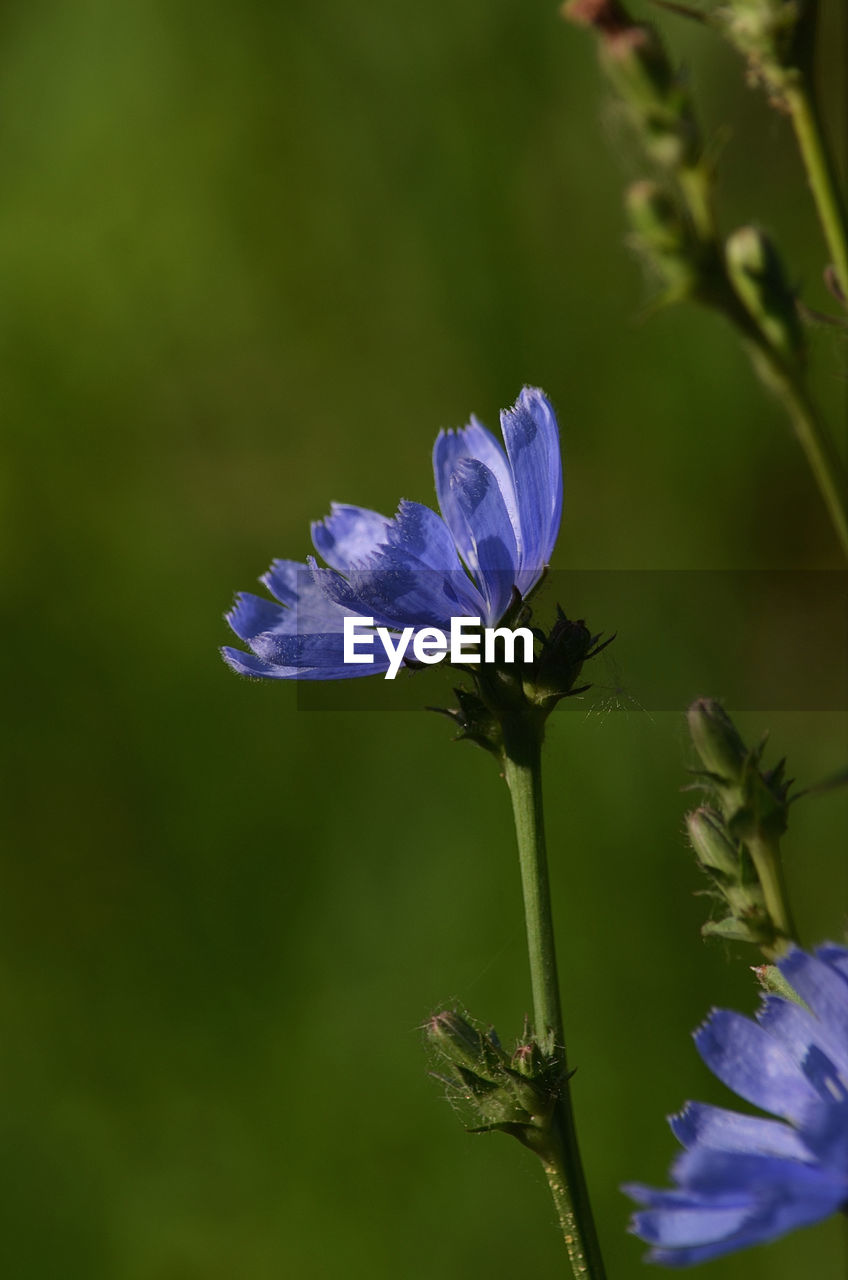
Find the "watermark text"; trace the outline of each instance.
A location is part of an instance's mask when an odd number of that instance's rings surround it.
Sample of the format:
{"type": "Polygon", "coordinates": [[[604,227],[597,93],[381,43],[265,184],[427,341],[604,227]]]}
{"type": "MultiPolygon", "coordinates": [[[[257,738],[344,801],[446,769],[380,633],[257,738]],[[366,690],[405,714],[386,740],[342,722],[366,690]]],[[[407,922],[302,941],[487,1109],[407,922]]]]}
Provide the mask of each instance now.
{"type": "Polygon", "coordinates": [[[431,665],[442,661],[447,657],[452,665],[468,665],[499,660],[512,664],[516,661],[532,663],[534,638],[530,628],[482,627],[480,617],[452,617],[449,634],[436,626],[405,627],[399,633],[382,626],[374,627],[374,619],[367,617],[345,617],[343,621],[343,660],[345,664],[372,664],[376,661],[375,641],[379,639],[388,662],[385,679],[393,680],[407,657],[422,665],[431,665]],[[496,649],[499,642],[501,646],[501,653],[496,649]]]}

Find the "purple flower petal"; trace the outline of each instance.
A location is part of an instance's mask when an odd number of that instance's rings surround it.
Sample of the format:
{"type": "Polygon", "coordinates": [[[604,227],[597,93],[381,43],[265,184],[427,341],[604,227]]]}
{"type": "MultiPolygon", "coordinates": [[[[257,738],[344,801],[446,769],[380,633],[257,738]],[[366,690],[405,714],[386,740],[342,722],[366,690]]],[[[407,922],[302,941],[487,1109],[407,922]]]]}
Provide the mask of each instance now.
{"type": "Polygon", "coordinates": [[[451,478],[451,485],[468,528],[470,543],[471,566],[477,575],[487,602],[485,622],[491,624],[500,620],[510,603],[517,569],[517,545],[505,503],[493,473],[481,462],[471,459],[461,459],[451,478]]]}
{"type": "Polygon", "coordinates": [[[420,562],[403,558],[402,553],[386,548],[374,560],[374,567],[359,567],[351,570],[347,577],[313,564],[314,581],[328,601],[344,611],[373,618],[374,624],[395,630],[407,627],[437,626],[449,631],[451,615],[458,612],[456,595],[452,578],[421,566],[420,562]]]}
{"type": "Polygon", "coordinates": [[[660,1190],[634,1184],[624,1189],[645,1208],[634,1216],[632,1229],[653,1246],[646,1259],[670,1266],[689,1266],[756,1244],[825,1218],[848,1205],[848,1079],[845,1072],[844,1037],[848,1020],[848,950],[828,945],[813,956],[795,950],[780,963],[783,971],[814,1012],[779,996],[768,996],[756,1022],[726,1011],[716,1011],[695,1038],[707,1066],[744,1098],[793,1121],[792,1125],[691,1102],[670,1124],[686,1149],[671,1168],[676,1189],[660,1190]]]}
{"type": "Polygon", "coordinates": [[[229,666],[239,674],[251,677],[271,679],[290,679],[301,676],[300,671],[295,667],[284,668],[265,661],[254,654],[226,646],[221,649],[222,656],[229,666]]]}
{"type": "Polygon", "coordinates": [[[774,1120],[745,1115],[722,1108],[691,1101],[680,1114],[670,1119],[670,1127],[682,1145],[687,1148],[697,1146],[729,1152],[745,1152],[801,1160],[811,1160],[812,1156],[797,1131],[786,1124],[774,1120]]]}
{"type": "Polygon", "coordinates": [[[773,996],[767,996],[757,1017],[760,1026],[789,1052],[802,1070],[811,1048],[815,1046],[830,1059],[831,1063],[848,1078],[848,1051],[841,1041],[839,1028],[834,1032],[834,1023],[822,1022],[801,1006],[791,1001],[773,996]]]}
{"type": "Polygon", "coordinates": [[[424,505],[404,500],[400,504],[396,517],[389,523],[385,543],[367,561],[367,569],[378,573],[381,568],[412,570],[421,578],[420,589],[424,598],[438,599],[439,603],[432,620],[422,613],[417,621],[434,621],[436,614],[449,625],[451,616],[482,616],[485,608],[483,597],[461,564],[452,535],[441,518],[424,505]]]}
{"type": "Polygon", "coordinates": [[[297,598],[305,580],[304,573],[308,573],[308,568],[304,563],[288,560],[275,559],[266,573],[259,579],[281,603],[288,605],[293,604],[297,598]]]}
{"type": "Polygon", "coordinates": [[[644,1211],[634,1215],[634,1228],[645,1242],[664,1248],[678,1248],[682,1246],[694,1246],[722,1241],[739,1231],[751,1213],[750,1204],[732,1207],[705,1207],[699,1198],[688,1197],[689,1203],[644,1211]]]}
{"type": "Polygon", "coordinates": [[[262,580],[266,582],[273,580],[278,596],[285,595],[290,603],[282,605],[250,593],[241,593],[226,619],[235,634],[253,646],[254,639],[262,633],[288,635],[342,631],[344,616],[351,612],[330,599],[314,580],[311,569],[305,564],[277,561],[262,580]]]}
{"type": "Polygon", "coordinates": [[[522,595],[534,584],[549,561],[555,545],[561,518],[563,489],[558,427],[550,403],[540,390],[525,387],[513,408],[501,414],[501,424],[518,497],[521,550],[521,569],[517,585],[522,595]]]}
{"type": "Polygon", "coordinates": [[[815,953],[817,957],[829,965],[848,983],[848,951],[844,948],[829,943],[818,948],[815,953]]]}
{"type": "Polygon", "coordinates": [[[286,635],[268,633],[255,637],[252,646],[258,657],[273,667],[304,671],[313,669],[317,671],[326,670],[341,671],[350,677],[386,672],[389,662],[384,648],[376,637],[372,649],[374,662],[369,664],[345,664],[343,650],[343,634],[335,632],[286,635]]]}
{"type": "Polygon", "coordinates": [[[499,488],[517,541],[520,537],[518,506],[512,471],[503,448],[489,430],[473,416],[469,425],[456,431],[442,431],[437,438],[433,454],[433,463],[436,491],[443,517],[466,563],[471,567],[474,553],[468,528],[458,497],[451,485],[451,478],[461,460],[470,459],[482,462],[492,473],[499,488]]]}
{"type": "Polygon", "coordinates": [[[637,1186],[624,1189],[650,1208],[634,1215],[632,1229],[654,1247],[647,1259],[675,1266],[691,1265],[757,1243],[765,1242],[796,1228],[821,1219],[840,1208],[844,1188],[831,1174],[813,1165],[729,1153],[701,1152],[690,1162],[692,1169],[679,1171],[686,1191],[665,1192],[637,1186]],[[718,1228],[724,1223],[724,1235],[718,1228]]]}
{"type": "Polygon", "coordinates": [[[800,1118],[807,1107],[816,1101],[817,1096],[790,1053],[756,1024],[743,1016],[726,1010],[717,1010],[695,1036],[696,1046],[708,1067],[730,1088],[748,1101],[766,1110],[789,1119],[800,1118]]]}
{"type": "Polygon", "coordinates": [[[254,636],[262,632],[285,628],[287,619],[292,616],[293,611],[263,597],[246,592],[238,594],[233,608],[226,616],[226,620],[233,631],[239,638],[249,643],[254,636]]]}
{"type": "Polygon", "coordinates": [[[841,1067],[848,1073],[848,1021],[845,1017],[845,984],[840,974],[830,965],[813,955],[808,955],[798,948],[794,948],[778,962],[779,969],[790,985],[806,1003],[822,1024],[830,1028],[831,1036],[839,1042],[841,1053],[841,1067]]]}
{"type": "Polygon", "coordinates": [[[332,503],[331,514],[322,521],[312,523],[312,539],[317,551],[332,568],[345,572],[354,562],[361,561],[375,550],[383,540],[389,522],[387,518],[374,511],[356,506],[332,503]]]}

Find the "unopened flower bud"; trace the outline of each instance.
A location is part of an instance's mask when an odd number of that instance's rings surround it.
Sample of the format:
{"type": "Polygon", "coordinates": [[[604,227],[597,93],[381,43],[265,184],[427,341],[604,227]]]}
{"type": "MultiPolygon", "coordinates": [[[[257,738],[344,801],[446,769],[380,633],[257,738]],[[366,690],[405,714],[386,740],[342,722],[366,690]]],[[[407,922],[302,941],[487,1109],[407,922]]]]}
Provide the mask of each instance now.
{"type": "Polygon", "coordinates": [[[786,88],[798,74],[794,67],[796,28],[804,6],[796,0],[726,0],[713,12],[711,20],[746,59],[751,82],[764,84],[775,105],[781,106],[786,88]]]}
{"type": "Polygon", "coordinates": [[[686,713],[693,744],[706,771],[729,785],[740,785],[743,779],[748,753],[742,740],[732,721],[719,703],[713,699],[701,698],[692,703],[686,713]]]}
{"type": "Polygon", "coordinates": [[[486,1060],[486,1047],[484,1038],[480,1032],[459,1015],[451,1011],[445,1011],[431,1017],[426,1027],[428,1039],[450,1062],[478,1071],[486,1060]]]}
{"type": "Polygon", "coordinates": [[[561,608],[557,605],[557,620],[545,639],[532,676],[526,687],[527,696],[539,706],[548,709],[562,698],[584,691],[588,686],[575,687],[585,661],[597,655],[615,636],[601,642],[599,635],[592,635],[582,620],[573,621],[567,618],[561,608]]]}
{"type": "Polygon", "coordinates": [[[622,28],[606,37],[602,44],[602,56],[605,69],[623,98],[646,112],[665,106],[674,82],[674,74],[663,45],[656,31],[650,26],[633,24],[622,28]]]}
{"type": "Polygon", "coordinates": [[[443,1078],[451,1096],[462,1101],[463,1107],[473,1120],[472,1132],[497,1129],[508,1132],[539,1153],[545,1149],[562,1076],[556,1061],[547,1059],[535,1041],[519,1046],[511,1060],[504,1052],[494,1031],[482,1032],[457,1013],[446,1011],[432,1016],[425,1028],[428,1039],[450,1066],[450,1074],[443,1078]]]}
{"type": "Polygon", "coordinates": [[[726,832],[718,814],[707,807],[702,807],[686,815],[686,822],[690,841],[700,864],[706,870],[719,873],[721,877],[732,880],[739,876],[739,855],[735,845],[726,832]]]}
{"type": "Polygon", "coordinates": [[[762,891],[749,855],[743,846],[734,841],[718,812],[704,806],[686,816],[688,833],[700,866],[713,882],[713,893],[724,901],[730,913],[725,919],[707,922],[701,930],[704,935],[758,944],[770,944],[774,938],[774,929],[765,907],[762,891]]]}
{"type": "Polygon", "coordinates": [[[670,62],[658,33],[651,26],[633,22],[624,7],[613,0],[572,0],[563,7],[564,16],[571,21],[594,28],[600,37],[600,56],[602,65],[616,91],[630,109],[636,127],[646,151],[657,164],[667,168],[674,168],[695,163],[700,151],[700,140],[688,95],[670,62]]]}
{"type": "Polygon", "coordinates": [[[796,359],[802,355],[804,342],[794,297],[788,285],[780,258],[771,240],[758,227],[744,226],[732,233],[726,244],[726,259],[728,271],[736,293],[771,345],[783,355],[796,359]]]}
{"type": "Polygon", "coordinates": [[[530,1040],[517,1046],[512,1057],[511,1066],[519,1074],[528,1078],[535,1078],[541,1075],[546,1065],[539,1046],[535,1041],[530,1040]]]}

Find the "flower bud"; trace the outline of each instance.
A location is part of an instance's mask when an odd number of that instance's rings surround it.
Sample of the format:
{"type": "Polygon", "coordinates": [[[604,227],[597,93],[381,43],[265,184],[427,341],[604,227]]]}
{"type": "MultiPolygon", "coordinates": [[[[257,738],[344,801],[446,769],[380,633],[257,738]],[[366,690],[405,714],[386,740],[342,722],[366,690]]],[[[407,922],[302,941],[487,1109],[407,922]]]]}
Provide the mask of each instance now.
{"type": "Polygon", "coordinates": [[[526,1034],[525,1041],[516,1047],[511,1060],[511,1066],[519,1075],[531,1079],[539,1077],[546,1068],[546,1061],[539,1045],[526,1034]]]}
{"type": "Polygon", "coordinates": [[[429,1040],[451,1061],[458,1061],[469,1067],[477,1069],[483,1056],[483,1037],[477,1030],[456,1013],[449,1011],[445,1011],[435,1015],[429,1021],[426,1029],[429,1040]]]}
{"type": "Polygon", "coordinates": [[[755,84],[760,83],[766,88],[775,105],[781,105],[785,90],[797,74],[792,65],[796,54],[795,45],[796,28],[804,6],[796,0],[725,0],[724,4],[714,11],[711,20],[721,30],[728,40],[747,61],[750,80],[755,84]]]}
{"type": "Polygon", "coordinates": [[[718,936],[728,940],[743,941],[760,945],[773,943],[775,931],[765,906],[762,890],[750,857],[744,846],[734,841],[716,810],[704,806],[686,815],[688,833],[700,867],[711,878],[714,896],[723,900],[729,911],[728,916],[718,921],[709,921],[701,928],[704,936],[718,936]]]}
{"type": "Polygon", "coordinates": [[[719,816],[715,811],[704,806],[686,815],[686,822],[690,841],[702,868],[712,873],[719,873],[720,878],[732,881],[738,878],[740,870],[740,862],[738,850],[726,832],[719,816]]]}
{"type": "Polygon", "coordinates": [[[729,275],[739,298],[773,348],[788,358],[799,359],[803,353],[804,341],[793,294],[788,286],[781,261],[773,244],[764,232],[753,226],[744,226],[733,232],[726,242],[726,261],[729,275]]]}
{"type": "Polygon", "coordinates": [[[536,1128],[547,1129],[559,1088],[558,1068],[546,1058],[538,1044],[534,1040],[518,1046],[513,1054],[508,1072],[511,1091],[516,1101],[527,1113],[536,1128]]]}
{"type": "Polygon", "coordinates": [[[612,642],[613,636],[600,643],[600,635],[592,635],[582,620],[573,621],[567,618],[558,604],[556,622],[545,638],[532,675],[525,683],[525,694],[538,706],[548,711],[562,698],[585,691],[590,685],[575,688],[584,663],[612,642]]]}
{"type": "Polygon", "coordinates": [[[578,24],[593,27],[599,34],[601,63],[615,90],[630,109],[637,130],[647,153],[658,164],[668,169],[696,163],[700,151],[700,139],[688,96],[669,60],[659,36],[652,26],[633,22],[624,7],[615,0],[571,0],[563,8],[564,17],[578,24]]]}
{"type": "Polygon", "coordinates": [[[744,777],[748,752],[732,721],[719,703],[713,699],[701,698],[692,703],[686,712],[692,741],[705,770],[728,785],[741,785],[744,777]]]}
{"type": "Polygon", "coordinates": [[[770,770],[763,771],[760,766],[765,738],[751,751],[747,750],[732,721],[717,701],[706,698],[692,703],[687,713],[692,740],[700,759],[730,838],[748,844],[753,840],[776,839],[786,830],[791,780],[785,778],[784,760],[770,770]]]}
{"type": "Polygon", "coordinates": [[[791,781],[785,778],[783,760],[767,772],[760,767],[766,739],[749,752],[725,710],[713,699],[698,699],[687,711],[692,740],[704,767],[700,775],[701,784],[710,792],[714,808],[702,808],[687,816],[687,827],[700,864],[713,882],[712,896],[723,899],[730,913],[725,919],[704,925],[702,933],[758,944],[769,958],[781,942],[791,935],[791,922],[779,887],[779,837],[786,830],[791,781]]]}
{"type": "Polygon", "coordinates": [[[450,1075],[443,1078],[451,1096],[460,1103],[472,1120],[472,1131],[501,1130],[510,1133],[532,1149],[541,1151],[547,1142],[561,1081],[561,1073],[556,1059],[548,1059],[535,1041],[519,1046],[511,1060],[504,1052],[494,1031],[485,1034],[455,1012],[445,1011],[432,1016],[425,1028],[428,1039],[450,1066],[450,1075]]]}

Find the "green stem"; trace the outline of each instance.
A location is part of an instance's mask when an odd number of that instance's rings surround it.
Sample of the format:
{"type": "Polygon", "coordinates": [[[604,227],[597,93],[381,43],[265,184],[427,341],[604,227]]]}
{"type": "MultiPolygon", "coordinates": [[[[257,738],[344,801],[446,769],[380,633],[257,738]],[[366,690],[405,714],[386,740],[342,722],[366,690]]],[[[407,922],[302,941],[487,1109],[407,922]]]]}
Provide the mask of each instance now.
{"type": "Polygon", "coordinates": [[[785,89],[784,98],[791,117],[796,137],[830,256],[834,266],[838,283],[844,299],[848,299],[848,220],[839,188],[833,163],[824,138],[815,102],[803,78],[785,89]]]}
{"type": "Polygon", "coordinates": [[[519,851],[530,966],[535,1032],[547,1050],[564,1044],[543,817],[541,777],[541,746],[538,732],[531,728],[524,732],[512,730],[505,760],[505,777],[510,789],[519,851]]]}
{"type": "Polygon", "coordinates": [[[765,904],[773,924],[786,941],[797,941],[797,935],[789,904],[783,869],[779,843],[776,839],[760,834],[744,840],[745,844],[752,858],[763,893],[765,904]]]}
{"type": "Polygon", "coordinates": [[[783,360],[762,336],[745,336],[756,369],[763,382],[772,389],[785,408],[814,477],[844,554],[848,557],[848,481],[842,461],[799,377],[788,370],[783,360]]]}
{"type": "Polygon", "coordinates": [[[575,1280],[604,1280],[605,1273],[580,1156],[571,1099],[559,991],[543,815],[541,773],[541,726],[524,719],[504,725],[505,748],[504,771],[511,795],[520,860],[532,988],[535,1033],[546,1053],[556,1056],[560,1069],[560,1085],[551,1141],[540,1154],[558,1214],[575,1280]]]}

